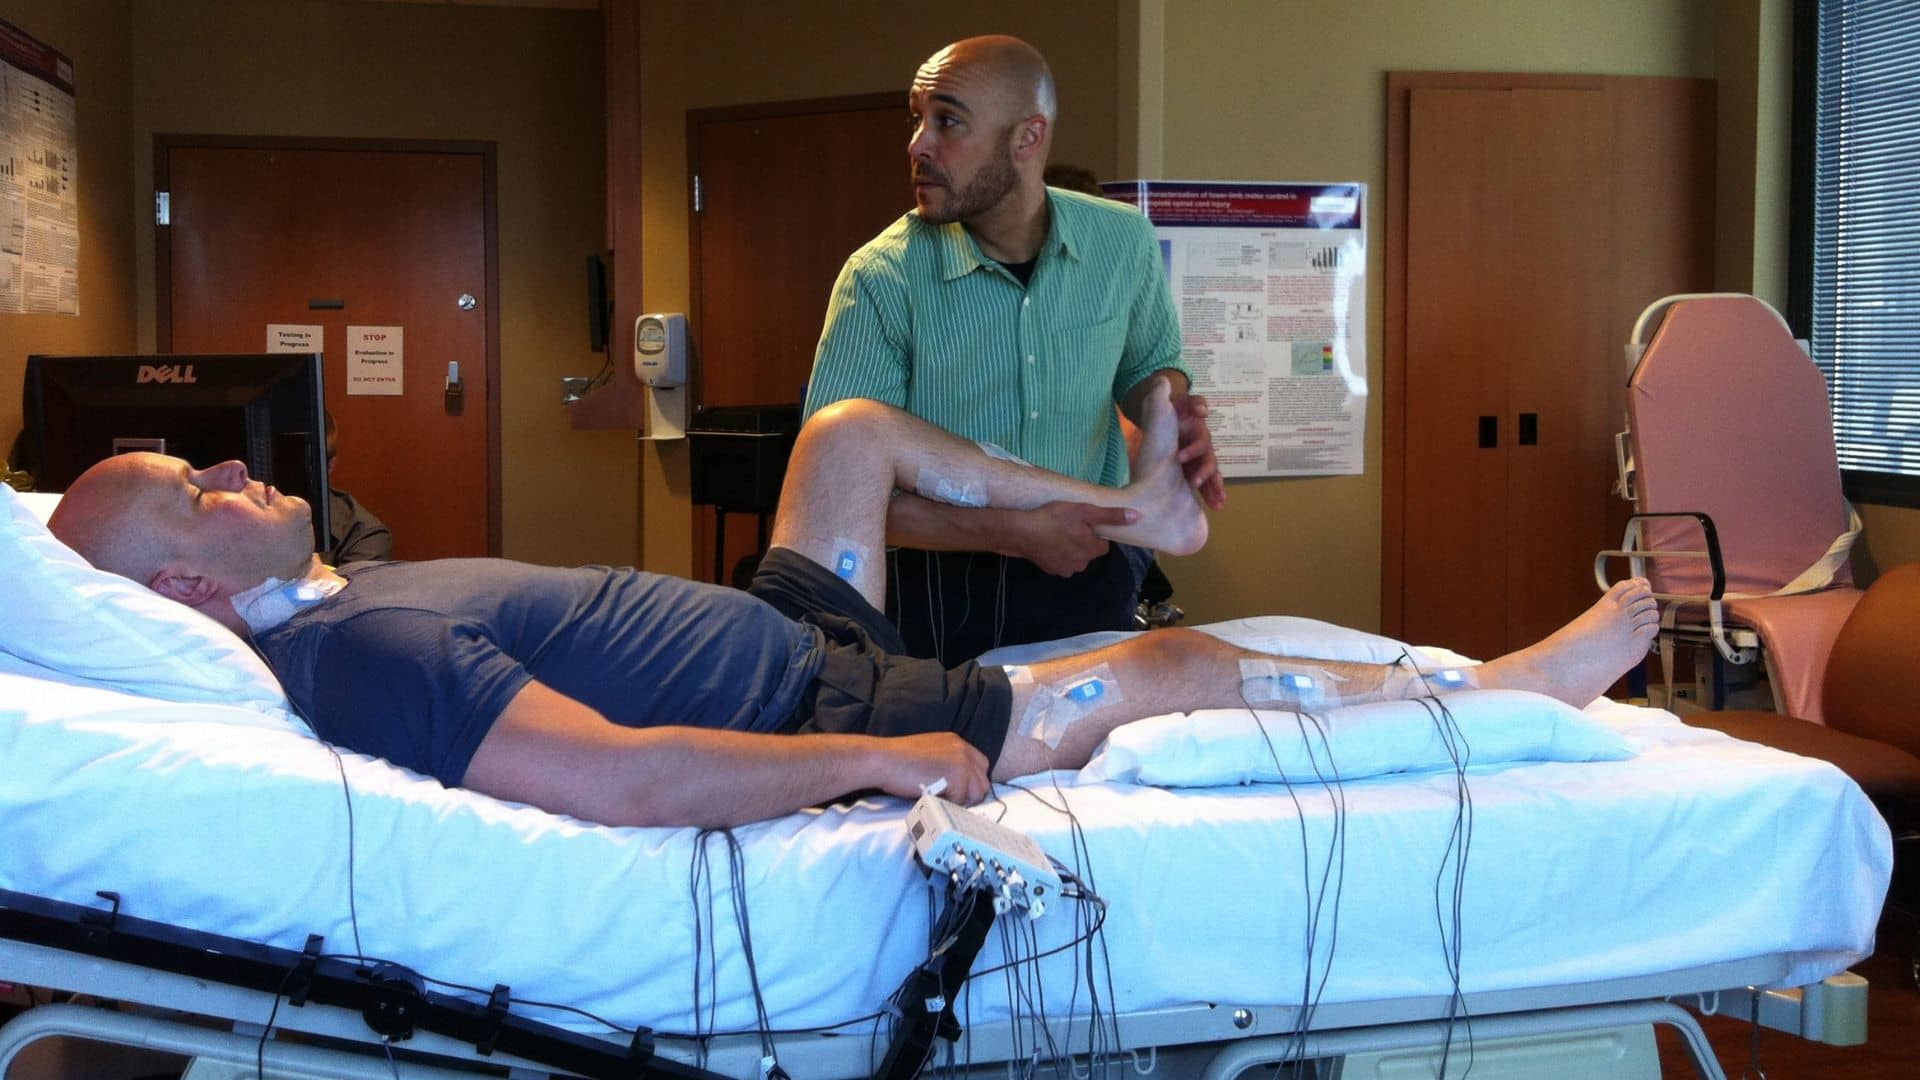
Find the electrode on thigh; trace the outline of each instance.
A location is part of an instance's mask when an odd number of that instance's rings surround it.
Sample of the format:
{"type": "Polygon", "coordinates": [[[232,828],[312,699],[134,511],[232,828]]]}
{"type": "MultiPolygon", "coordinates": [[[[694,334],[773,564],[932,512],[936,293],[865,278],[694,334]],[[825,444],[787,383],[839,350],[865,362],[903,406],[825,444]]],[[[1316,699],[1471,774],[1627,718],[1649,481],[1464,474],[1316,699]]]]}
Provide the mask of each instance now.
{"type": "Polygon", "coordinates": [[[1242,696],[1248,704],[1277,704],[1290,709],[1309,710],[1333,708],[1349,702],[1340,688],[1347,680],[1324,669],[1292,661],[1269,659],[1244,659],[1239,662],[1242,696]]]}
{"type": "Polygon", "coordinates": [[[984,481],[962,481],[927,467],[922,467],[916,477],[915,492],[929,500],[967,507],[984,507],[989,504],[984,481]]]}
{"type": "Polygon", "coordinates": [[[1125,701],[1110,665],[1102,664],[1094,668],[1057,681],[1036,686],[1029,667],[1011,666],[1005,669],[1010,682],[1015,688],[1034,687],[1016,731],[1019,735],[1045,742],[1049,748],[1057,748],[1069,729],[1082,718],[1102,707],[1125,701]]]}
{"type": "Polygon", "coordinates": [[[836,576],[844,580],[851,581],[857,576],[868,562],[870,557],[870,550],[867,546],[844,537],[836,537],[832,546],[833,553],[831,569],[836,576]]]}

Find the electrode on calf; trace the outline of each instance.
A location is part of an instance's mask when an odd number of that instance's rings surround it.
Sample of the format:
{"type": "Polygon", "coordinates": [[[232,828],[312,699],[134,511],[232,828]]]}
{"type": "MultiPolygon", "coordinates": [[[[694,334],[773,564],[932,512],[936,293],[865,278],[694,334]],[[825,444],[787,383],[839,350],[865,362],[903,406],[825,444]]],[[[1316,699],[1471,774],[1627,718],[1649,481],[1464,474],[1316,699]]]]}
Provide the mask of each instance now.
{"type": "Polygon", "coordinates": [[[1042,741],[1051,749],[1057,748],[1073,725],[1084,717],[1103,707],[1123,702],[1125,698],[1110,665],[1103,663],[1093,668],[1062,679],[1042,684],[1036,683],[1031,669],[1025,666],[1010,666],[1005,669],[1009,680],[1016,690],[1032,688],[1028,702],[1016,730],[1017,735],[1042,741]]]}

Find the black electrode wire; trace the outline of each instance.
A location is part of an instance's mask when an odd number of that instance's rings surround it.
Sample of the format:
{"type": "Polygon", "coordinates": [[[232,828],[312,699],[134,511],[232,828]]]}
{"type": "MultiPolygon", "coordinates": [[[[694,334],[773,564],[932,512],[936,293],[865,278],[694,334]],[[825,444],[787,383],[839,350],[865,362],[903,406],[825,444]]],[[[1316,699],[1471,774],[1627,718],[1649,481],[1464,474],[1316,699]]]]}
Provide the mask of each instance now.
{"type": "MultiPolygon", "coordinates": [[[[960,621],[960,625],[963,630],[969,626],[972,611],[971,575],[976,552],[969,551],[965,553],[965,561],[963,565],[962,592],[965,603],[960,621]]],[[[941,660],[943,664],[949,663],[942,654],[941,660]]]]}
{"type": "Polygon", "coordinates": [[[1313,883],[1310,837],[1300,793],[1282,768],[1272,736],[1252,702],[1247,699],[1243,682],[1239,694],[1267,748],[1277,776],[1294,805],[1300,834],[1305,948],[1301,1003],[1281,1064],[1304,1061],[1311,1022],[1330,976],[1337,945],[1338,916],[1344,889],[1346,819],[1347,807],[1343,780],[1339,775],[1323,722],[1303,710],[1291,710],[1316,780],[1327,796],[1333,819],[1328,848],[1317,888],[1313,883]],[[1334,909],[1326,957],[1317,987],[1313,971],[1329,884],[1333,886],[1334,909]],[[1307,728],[1310,723],[1320,737],[1321,749],[1334,773],[1331,782],[1321,767],[1307,728]]]}
{"type": "MultiPolygon", "coordinates": [[[[359,928],[356,897],[357,881],[357,852],[354,808],[350,785],[342,756],[329,744],[321,741],[320,745],[333,757],[341,784],[346,815],[347,865],[347,896],[349,904],[349,920],[356,954],[364,952],[359,928]]],[[[256,1067],[258,1075],[265,1076],[264,1048],[273,1031],[281,1001],[288,983],[297,969],[297,965],[289,968],[276,988],[269,1016],[263,1026],[256,1045],[256,1067]]],[[[397,1068],[390,1045],[384,1038],[380,1044],[393,1075],[398,1080],[397,1068]]],[[[294,714],[311,727],[310,723],[294,709],[294,714]]]]}
{"type": "MultiPolygon", "coordinates": [[[[1062,871],[1063,879],[1074,883],[1097,907],[1099,920],[1089,929],[1083,921],[1085,909],[1076,909],[1073,942],[1085,941],[1091,943],[1084,961],[1089,997],[1088,1022],[1089,1026],[1090,1070],[1098,1068],[1104,1071],[1118,1064],[1117,1058],[1109,1059],[1108,1053],[1117,1054],[1121,1041],[1118,1025],[1118,1013],[1111,1008],[1117,999],[1113,987],[1109,944],[1101,929],[1105,919],[1106,905],[1099,897],[1089,842],[1083,825],[1072,810],[1068,796],[1058,783],[1057,774],[1050,770],[1048,779],[1060,801],[1057,807],[1034,789],[1018,784],[1007,785],[1027,794],[1043,807],[1067,818],[1072,852],[1077,871],[1069,871],[1055,859],[1050,860],[1062,871]],[[1099,990],[1100,974],[1106,983],[1106,1006],[1102,1005],[1099,990]],[[1094,945],[1099,948],[1099,970],[1095,968],[1094,945]],[[1083,869],[1084,879],[1076,872],[1083,869]]],[[[1077,1008],[1077,991],[1081,965],[1075,964],[1075,996],[1069,1019],[1077,1008]]]]}
{"type": "MultiPolygon", "coordinates": [[[[1347,827],[1347,804],[1344,782],[1338,771],[1324,719],[1302,711],[1294,711],[1295,721],[1316,779],[1328,796],[1333,819],[1327,854],[1313,901],[1311,922],[1307,940],[1307,965],[1309,983],[1319,941],[1321,920],[1326,910],[1327,891],[1330,881],[1335,892],[1328,934],[1328,946],[1317,984],[1311,986],[1303,1000],[1303,1011],[1296,1029],[1300,1056],[1304,1059],[1307,1036],[1329,980],[1337,948],[1339,923],[1344,887],[1347,827]],[[1331,782],[1321,767],[1308,731],[1309,724],[1317,737],[1332,774],[1331,782]]],[[[1268,746],[1270,754],[1275,750],[1269,739],[1268,746]]],[[[1263,740],[1268,735],[1262,723],[1263,740]]]]}
{"type": "Polygon", "coordinates": [[[996,592],[996,605],[992,644],[996,648],[1003,643],[1006,608],[1006,581],[1008,565],[1008,559],[1005,555],[996,556],[998,560],[998,576],[996,592]]]}
{"type": "Polygon", "coordinates": [[[706,835],[716,831],[724,837],[728,848],[730,880],[736,923],[748,971],[763,1056],[774,1069],[778,1069],[777,1050],[771,1035],[771,1023],[758,976],[752,938],[747,898],[746,862],[743,849],[732,830],[704,830],[696,842],[704,846],[706,835]]]}
{"type": "Polygon", "coordinates": [[[1417,699],[1426,710],[1455,768],[1456,814],[1436,877],[1434,890],[1436,923],[1442,946],[1442,956],[1453,985],[1445,1017],[1447,1028],[1441,1051],[1440,1070],[1444,1076],[1450,1054],[1456,1022],[1464,1020],[1467,1031],[1468,1061],[1467,1072],[1471,1073],[1474,1046],[1470,1013],[1462,993],[1465,877],[1472,837],[1473,807],[1466,771],[1471,759],[1471,748],[1455,717],[1428,681],[1427,675],[1404,649],[1398,662],[1412,665],[1428,695],[1417,699]],[[1449,912],[1442,913],[1443,885],[1450,860],[1454,868],[1449,912]],[[1449,913],[1451,917],[1451,934],[1449,938],[1449,913]]]}
{"type": "Polygon", "coordinates": [[[691,1014],[694,1030],[693,1038],[697,1065],[704,1069],[707,1063],[710,1033],[717,1020],[718,982],[717,967],[718,943],[711,939],[717,919],[703,918],[703,910],[711,916],[714,902],[711,872],[704,833],[700,833],[696,838],[689,865],[689,897],[693,920],[693,940],[691,1014]],[[708,967],[706,983],[714,988],[704,1016],[702,1005],[702,963],[704,958],[708,967]]]}

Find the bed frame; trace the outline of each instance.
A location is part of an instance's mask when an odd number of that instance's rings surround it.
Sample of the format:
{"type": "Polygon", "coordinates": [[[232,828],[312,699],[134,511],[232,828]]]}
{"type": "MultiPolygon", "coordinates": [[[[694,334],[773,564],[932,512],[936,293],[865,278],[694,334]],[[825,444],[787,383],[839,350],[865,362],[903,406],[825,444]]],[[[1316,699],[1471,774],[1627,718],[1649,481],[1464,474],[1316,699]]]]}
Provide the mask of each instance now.
{"type": "MultiPolygon", "coordinates": [[[[535,1021],[506,1007],[504,986],[487,1005],[422,989],[412,972],[327,958],[320,941],[297,953],[0,890],[0,980],[72,993],[76,1001],[31,1007],[0,1028],[0,1076],[25,1047],[47,1037],[69,1037],[184,1055],[197,1060],[188,1077],[251,1077],[257,1057],[274,1077],[448,1077],[473,1075],[635,1077],[765,1076],[760,1041],[749,1035],[711,1041],[702,1066],[698,1047],[684,1040],[586,1035],[535,1021]],[[273,1033],[300,1033],[299,1042],[265,1037],[270,1016],[273,1033]]],[[[1814,1041],[1850,1046],[1864,1042],[1867,983],[1849,972],[1793,990],[1755,990],[1784,977],[1786,957],[1764,956],[1644,977],[1467,995],[1464,1021],[1452,1027],[1455,1060],[1465,1062],[1468,1037],[1482,1061],[1504,1041],[1521,1040],[1539,1055],[1544,1040],[1591,1041],[1593,1035],[1665,1023],[1679,1032],[1702,1078],[1725,1080],[1696,1017],[1671,999],[1680,998],[1814,1041]]],[[[1210,1003],[1121,1014],[1115,1022],[1123,1063],[1144,1074],[1174,1052],[1206,1080],[1223,1080],[1288,1059],[1337,1060],[1354,1054],[1439,1047],[1449,1034],[1445,998],[1321,1004],[1304,1036],[1294,1034],[1300,1007],[1210,1003]]],[[[781,1069],[800,1078],[875,1075],[881,1056],[866,1027],[839,1034],[776,1038],[781,1069]]],[[[972,1027],[961,1044],[973,1065],[1013,1060],[1017,1047],[1034,1048],[1037,1031],[1003,1022],[972,1027]]],[[[1053,1042],[1072,1056],[1089,1052],[1087,1020],[1051,1018],[1053,1042]]]]}

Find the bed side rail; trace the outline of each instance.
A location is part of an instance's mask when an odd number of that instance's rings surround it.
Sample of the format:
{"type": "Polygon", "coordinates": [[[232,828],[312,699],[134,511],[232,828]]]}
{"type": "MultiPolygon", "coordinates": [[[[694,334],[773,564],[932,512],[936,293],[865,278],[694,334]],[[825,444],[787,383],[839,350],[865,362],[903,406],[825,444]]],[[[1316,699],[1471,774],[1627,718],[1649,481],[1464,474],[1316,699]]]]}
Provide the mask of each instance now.
{"type": "Polygon", "coordinates": [[[312,1002],[357,1010],[371,1029],[390,1040],[405,1040],[418,1028],[471,1044],[483,1057],[498,1050],[587,1077],[665,1077],[712,1080],[715,1074],[655,1056],[652,1031],[640,1028],[627,1046],[511,1014],[509,988],[498,984],[485,1004],[426,989],[419,975],[399,965],[327,956],[319,935],[310,935],[305,950],[296,951],[189,929],[121,914],[118,893],[96,893],[110,905],[104,911],[0,888],[0,937],[283,996],[293,1007],[312,1002]]]}

